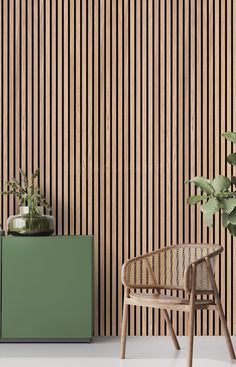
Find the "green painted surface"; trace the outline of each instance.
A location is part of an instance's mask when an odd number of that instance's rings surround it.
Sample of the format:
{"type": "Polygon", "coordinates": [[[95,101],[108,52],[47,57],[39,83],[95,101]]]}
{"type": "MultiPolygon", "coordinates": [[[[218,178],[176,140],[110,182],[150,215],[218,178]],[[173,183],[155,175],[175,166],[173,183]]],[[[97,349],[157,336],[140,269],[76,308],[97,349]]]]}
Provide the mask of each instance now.
{"type": "Polygon", "coordinates": [[[2,238],[2,338],[90,338],[92,334],[92,280],[93,238],[85,236],[60,236],[38,237],[9,237],[2,238]]]}

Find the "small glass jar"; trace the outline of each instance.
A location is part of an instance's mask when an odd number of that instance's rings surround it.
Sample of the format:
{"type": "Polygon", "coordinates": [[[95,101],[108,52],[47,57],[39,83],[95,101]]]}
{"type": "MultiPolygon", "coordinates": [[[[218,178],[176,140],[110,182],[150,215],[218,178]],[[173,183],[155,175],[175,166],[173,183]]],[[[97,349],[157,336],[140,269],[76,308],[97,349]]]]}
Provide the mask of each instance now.
{"type": "Polygon", "coordinates": [[[31,213],[29,206],[20,206],[20,214],[9,217],[7,221],[8,235],[25,236],[46,236],[50,235],[54,233],[54,217],[49,215],[43,215],[43,207],[38,207],[37,212],[31,213]]]}

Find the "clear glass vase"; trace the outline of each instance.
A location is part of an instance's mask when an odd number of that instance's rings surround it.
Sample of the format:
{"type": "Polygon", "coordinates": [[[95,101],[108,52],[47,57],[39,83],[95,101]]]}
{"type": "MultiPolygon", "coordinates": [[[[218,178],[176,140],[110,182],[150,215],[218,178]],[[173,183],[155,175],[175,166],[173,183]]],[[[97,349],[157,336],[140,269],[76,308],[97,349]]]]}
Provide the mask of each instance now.
{"type": "Polygon", "coordinates": [[[36,213],[31,212],[29,206],[20,206],[20,214],[8,217],[7,224],[8,234],[12,235],[21,236],[46,236],[50,235],[54,233],[54,217],[49,215],[43,215],[43,207],[38,207],[36,213]]]}

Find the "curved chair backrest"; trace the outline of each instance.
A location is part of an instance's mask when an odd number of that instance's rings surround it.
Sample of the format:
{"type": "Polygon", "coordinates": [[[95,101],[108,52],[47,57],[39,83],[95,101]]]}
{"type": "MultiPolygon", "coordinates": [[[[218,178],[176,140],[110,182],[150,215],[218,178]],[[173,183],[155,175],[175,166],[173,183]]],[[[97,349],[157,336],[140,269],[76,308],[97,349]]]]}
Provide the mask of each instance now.
{"type": "Polygon", "coordinates": [[[191,287],[191,272],[192,264],[195,263],[196,267],[196,292],[201,293],[211,293],[212,290],[210,280],[207,269],[205,258],[209,257],[212,268],[214,270],[216,255],[218,255],[224,250],[221,246],[214,244],[195,244],[180,244],[166,247],[129,260],[123,265],[123,277],[122,275],[123,284],[130,288],[147,288],[172,289],[189,291],[191,287]]]}

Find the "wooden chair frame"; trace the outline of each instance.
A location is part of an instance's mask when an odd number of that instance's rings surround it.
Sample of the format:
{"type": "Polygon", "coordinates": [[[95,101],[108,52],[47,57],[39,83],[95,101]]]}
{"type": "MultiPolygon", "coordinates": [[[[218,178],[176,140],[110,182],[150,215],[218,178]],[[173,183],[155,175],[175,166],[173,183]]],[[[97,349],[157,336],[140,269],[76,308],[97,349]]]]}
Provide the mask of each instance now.
{"type": "Polygon", "coordinates": [[[140,306],[158,308],[162,309],[167,326],[173,342],[176,349],[179,351],[180,347],[167,310],[185,311],[189,313],[189,320],[188,324],[189,340],[187,363],[187,367],[192,367],[195,310],[202,309],[214,310],[219,312],[221,323],[229,353],[231,358],[235,360],[235,354],[219,295],[212,268],[211,260],[220,254],[223,250],[221,246],[205,244],[183,244],[166,247],[128,260],[124,263],[122,270],[122,282],[124,286],[124,294],[123,315],[121,333],[121,343],[120,358],[125,359],[126,339],[128,316],[128,306],[140,306]],[[178,246],[205,246],[212,247],[212,251],[206,256],[199,258],[195,261],[191,262],[186,268],[184,272],[183,287],[172,287],[158,284],[148,261],[148,257],[166,251],[178,248],[178,246]],[[130,284],[128,280],[128,269],[131,262],[147,259],[148,268],[153,281],[153,285],[134,284],[130,284]],[[199,291],[196,286],[197,273],[199,265],[204,263],[210,280],[211,289],[199,291]],[[180,289],[184,290],[188,298],[182,299],[177,299],[177,297],[170,297],[161,295],[160,289],[180,289]],[[153,289],[156,293],[147,297],[140,297],[140,293],[131,293],[131,289],[153,289]],[[213,300],[197,300],[197,294],[213,294],[213,300]]]}

